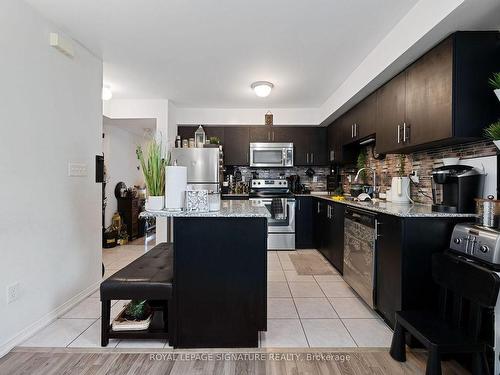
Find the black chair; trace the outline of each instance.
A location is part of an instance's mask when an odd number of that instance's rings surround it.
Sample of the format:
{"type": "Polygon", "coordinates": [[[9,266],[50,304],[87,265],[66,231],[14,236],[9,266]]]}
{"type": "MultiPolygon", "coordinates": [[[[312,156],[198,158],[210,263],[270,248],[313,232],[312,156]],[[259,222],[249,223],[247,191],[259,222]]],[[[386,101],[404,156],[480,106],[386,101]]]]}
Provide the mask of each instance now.
{"type": "Polygon", "coordinates": [[[110,338],[131,339],[169,339],[169,343],[173,346],[175,321],[173,302],[173,247],[166,243],[161,243],[143,255],[102,282],[100,288],[100,296],[102,308],[101,346],[107,346],[110,338]],[[111,300],[121,300],[131,299],[150,300],[153,310],[161,310],[163,314],[163,326],[158,329],[153,327],[146,331],[112,331],[109,322],[110,318],[111,300]]]}
{"type": "Polygon", "coordinates": [[[456,256],[444,253],[433,255],[432,273],[434,282],[440,286],[439,312],[427,311],[404,311],[396,312],[395,317],[396,322],[390,352],[391,356],[397,361],[402,362],[406,361],[405,342],[405,335],[408,333],[424,345],[428,351],[426,375],[441,375],[441,355],[446,354],[468,353],[472,355],[472,368],[473,374],[490,374],[486,355],[487,345],[480,337],[484,308],[492,309],[496,305],[499,290],[500,278],[497,274],[483,267],[456,256]]]}

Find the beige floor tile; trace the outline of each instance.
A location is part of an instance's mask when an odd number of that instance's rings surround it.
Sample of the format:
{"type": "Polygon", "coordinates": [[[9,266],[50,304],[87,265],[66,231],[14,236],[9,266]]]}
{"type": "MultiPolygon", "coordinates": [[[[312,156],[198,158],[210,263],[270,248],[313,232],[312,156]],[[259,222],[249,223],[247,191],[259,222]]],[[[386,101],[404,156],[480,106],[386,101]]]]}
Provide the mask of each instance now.
{"type": "Polygon", "coordinates": [[[297,270],[286,270],[284,272],[287,281],[315,281],[314,277],[310,275],[300,275],[295,271],[297,270]]]}
{"type": "Polygon", "coordinates": [[[291,296],[289,288],[287,283],[285,282],[275,282],[271,281],[269,282],[268,283],[268,288],[267,290],[268,298],[282,297],[286,297],[291,298],[291,296]]]}
{"type": "Polygon", "coordinates": [[[58,319],[40,331],[20,345],[26,347],[65,347],[78,337],[81,333],[91,326],[97,319],[58,319]]]}
{"type": "Polygon", "coordinates": [[[291,261],[292,260],[279,260],[281,261],[281,265],[284,271],[285,270],[296,270],[295,267],[291,261]]]}
{"type": "Polygon", "coordinates": [[[286,281],[285,275],[283,271],[268,271],[267,277],[268,275],[268,281],[279,281],[283,282],[286,281]]]}
{"type": "Polygon", "coordinates": [[[300,348],[307,348],[308,344],[306,339],[299,319],[268,319],[267,324],[267,332],[261,332],[261,343],[262,347],[272,348],[275,347],[300,348]]]}
{"type": "Polygon", "coordinates": [[[275,262],[279,262],[279,258],[277,254],[274,252],[269,253],[268,251],[267,256],[268,261],[275,262]]]}
{"type": "Polygon", "coordinates": [[[297,311],[294,302],[292,298],[268,298],[267,303],[267,315],[268,319],[285,318],[298,318],[297,311]]]}
{"type": "Polygon", "coordinates": [[[334,298],[329,298],[331,303],[336,311],[340,318],[378,318],[377,314],[359,298],[350,298],[332,297],[334,298]]]}
{"type": "Polygon", "coordinates": [[[311,282],[306,281],[304,282],[289,282],[290,289],[293,297],[323,297],[325,296],[322,291],[318,285],[315,281],[311,282]]]}
{"type": "MultiPolygon", "coordinates": [[[[98,319],[69,345],[69,347],[74,348],[84,348],[92,347],[94,348],[101,347],[101,319],[98,319]]],[[[110,339],[107,348],[114,348],[118,344],[119,340],[115,339],[110,339]]]]}
{"type": "Polygon", "coordinates": [[[346,282],[341,281],[339,282],[318,282],[321,288],[327,297],[358,297],[346,282]]]}
{"type": "Polygon", "coordinates": [[[99,299],[95,298],[89,298],[91,297],[85,299],[73,308],[63,315],[63,318],[69,318],[90,319],[98,319],[101,315],[101,304],[99,299]]]}
{"type": "Polygon", "coordinates": [[[378,319],[341,319],[356,342],[361,347],[390,347],[392,336],[392,331],[382,320],[378,319]]]}
{"type": "Polygon", "coordinates": [[[311,348],[328,347],[356,347],[356,344],[340,319],[302,319],[301,321],[305,331],[307,339],[311,348]]]}
{"type": "Polygon", "coordinates": [[[294,298],[295,304],[301,319],[308,318],[323,318],[327,319],[338,318],[338,316],[335,311],[332,307],[327,298],[294,298]]]}
{"type": "MultiPolygon", "coordinates": [[[[315,280],[319,283],[320,282],[331,282],[344,281],[341,275],[340,274],[336,274],[334,275],[314,275],[315,280]]],[[[337,271],[335,270],[334,270],[335,272],[337,271]]]]}
{"type": "Polygon", "coordinates": [[[278,261],[276,262],[268,262],[267,266],[267,270],[270,271],[283,271],[283,269],[280,262],[278,261]]]}

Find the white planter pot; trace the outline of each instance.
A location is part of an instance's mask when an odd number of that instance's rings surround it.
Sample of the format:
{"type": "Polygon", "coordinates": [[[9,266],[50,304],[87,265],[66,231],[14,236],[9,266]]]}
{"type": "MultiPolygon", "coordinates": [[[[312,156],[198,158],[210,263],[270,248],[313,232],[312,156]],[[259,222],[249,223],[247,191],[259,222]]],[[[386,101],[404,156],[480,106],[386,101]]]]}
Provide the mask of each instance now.
{"type": "Polygon", "coordinates": [[[500,89],[495,89],[494,91],[499,101],[500,101],[500,89]]]}
{"type": "Polygon", "coordinates": [[[498,149],[500,150],[500,140],[494,140],[493,142],[498,149]]]}
{"type": "Polygon", "coordinates": [[[155,211],[162,210],[164,207],[164,196],[149,196],[146,201],[146,210],[151,211],[155,211]]]}

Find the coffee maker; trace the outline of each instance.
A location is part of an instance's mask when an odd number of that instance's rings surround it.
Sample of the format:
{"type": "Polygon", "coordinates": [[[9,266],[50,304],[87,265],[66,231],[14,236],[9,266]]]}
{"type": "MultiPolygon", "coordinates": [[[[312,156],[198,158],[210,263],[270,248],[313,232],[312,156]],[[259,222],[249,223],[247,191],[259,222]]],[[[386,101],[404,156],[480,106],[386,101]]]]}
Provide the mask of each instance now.
{"type": "Polygon", "coordinates": [[[336,191],[341,185],[341,180],[340,169],[338,165],[332,164],[330,166],[330,172],[328,176],[327,174],[327,190],[330,194],[336,191]]]}
{"type": "Polygon", "coordinates": [[[485,173],[471,166],[463,165],[450,165],[437,168],[432,171],[432,187],[433,201],[432,210],[438,212],[461,213],[475,213],[475,203],[474,198],[482,197],[484,187],[485,173]]]}

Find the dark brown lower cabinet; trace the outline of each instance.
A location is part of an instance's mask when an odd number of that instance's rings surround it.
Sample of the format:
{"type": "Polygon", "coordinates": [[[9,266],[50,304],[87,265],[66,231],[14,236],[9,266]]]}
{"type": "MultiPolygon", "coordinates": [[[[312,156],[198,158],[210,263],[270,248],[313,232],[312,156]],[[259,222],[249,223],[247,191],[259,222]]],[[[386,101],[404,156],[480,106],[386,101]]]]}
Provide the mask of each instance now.
{"type": "Polygon", "coordinates": [[[309,249],[314,248],[314,237],[313,202],[313,198],[310,196],[297,196],[296,199],[295,221],[296,223],[295,246],[298,249],[309,249]]]}
{"type": "Polygon", "coordinates": [[[443,217],[435,218],[404,218],[390,215],[378,214],[377,219],[378,235],[376,249],[376,283],[376,309],[379,313],[390,326],[394,327],[394,315],[397,310],[404,310],[430,308],[436,306],[437,298],[437,289],[432,281],[431,266],[431,258],[433,253],[444,251],[449,245],[449,241],[454,225],[459,222],[470,221],[470,218],[447,218],[443,217]]]}

